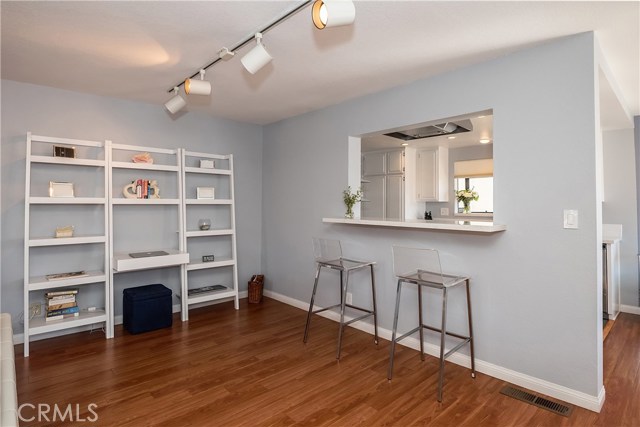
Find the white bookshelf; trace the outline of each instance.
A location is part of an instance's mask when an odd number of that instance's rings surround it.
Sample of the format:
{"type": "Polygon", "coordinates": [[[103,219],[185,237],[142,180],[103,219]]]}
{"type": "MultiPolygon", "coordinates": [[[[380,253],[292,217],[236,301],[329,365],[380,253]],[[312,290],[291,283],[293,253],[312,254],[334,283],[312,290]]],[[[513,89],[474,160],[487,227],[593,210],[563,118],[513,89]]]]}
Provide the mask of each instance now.
{"type": "Polygon", "coordinates": [[[235,308],[239,309],[235,216],[233,164],[233,156],[187,151],[183,149],[181,153],[182,160],[183,228],[182,232],[185,251],[191,252],[190,262],[183,267],[183,283],[181,297],[182,321],[188,320],[190,305],[206,303],[229,299],[233,299],[235,308]],[[216,199],[196,199],[196,190],[197,186],[209,186],[215,188],[216,199]],[[202,256],[209,254],[201,251],[203,246],[210,245],[218,250],[213,261],[202,262],[202,256]],[[214,285],[224,285],[224,289],[189,295],[189,290],[214,285]],[[211,219],[211,228],[207,230],[199,230],[196,218],[201,217],[211,219]],[[216,162],[212,169],[199,167],[200,160],[216,162]],[[227,269],[227,274],[220,276],[216,275],[217,269],[227,269]],[[216,283],[217,277],[224,277],[224,283],[216,283]],[[200,249],[192,251],[191,247],[196,247],[200,249]],[[197,279],[194,275],[199,275],[197,279]]]}
{"type": "MultiPolygon", "coordinates": [[[[168,268],[180,268],[180,290],[183,286],[182,266],[189,262],[189,255],[185,250],[183,235],[182,182],[182,169],[180,149],[169,149],[144,146],[117,144],[109,144],[110,159],[108,180],[110,184],[109,211],[111,222],[109,237],[111,256],[111,267],[110,272],[113,296],[118,274],[135,271],[168,268]],[[134,213],[138,215],[149,216],[150,222],[136,221],[134,226],[141,229],[151,237],[154,232],[155,223],[178,231],[176,242],[174,247],[154,247],[143,239],[134,244],[130,241],[117,241],[118,221],[134,213]],[[160,190],[160,198],[126,198],[123,194],[123,186],[138,179],[157,179],[160,190]],[[154,163],[133,163],[132,156],[140,153],[149,153],[154,163]],[[165,251],[167,255],[132,257],[131,253],[165,251]],[[171,223],[168,217],[172,213],[177,213],[175,223],[171,223]],[[134,209],[124,213],[123,209],[134,209]]],[[[113,312],[113,297],[111,309],[113,312]]]]}
{"type": "Polygon", "coordinates": [[[109,219],[107,202],[109,153],[106,148],[108,141],[93,141],[34,135],[29,131],[26,141],[24,256],[24,356],[29,357],[29,344],[32,337],[39,334],[94,324],[101,329],[104,325],[107,339],[111,337],[111,291],[109,275],[104,273],[110,269],[108,242],[109,219]],[[80,315],[56,321],[46,321],[44,315],[46,302],[45,295],[47,291],[64,290],[71,287],[77,288],[80,296],[88,285],[99,286],[100,303],[104,305],[104,309],[90,312],[80,305],[80,315]],[[56,181],[60,178],[47,180],[47,176],[64,177],[64,182],[73,182],[75,197],[46,197],[49,181],[56,181]],[[85,264],[84,257],[68,255],[57,261],[52,261],[61,247],[73,248],[81,254],[84,250],[103,254],[96,258],[99,265],[85,264]],[[45,275],[78,270],[78,261],[87,275],[60,280],[48,280],[45,275]],[[74,229],[73,237],[55,238],[55,227],[73,225],[77,222],[82,225],[74,229]],[[54,145],[75,149],[75,157],[54,157],[54,145]],[[59,219],[48,219],[53,209],[62,209],[65,223],[58,223],[59,219]],[[42,315],[31,316],[31,306],[32,296],[34,303],[40,304],[42,315]]]}

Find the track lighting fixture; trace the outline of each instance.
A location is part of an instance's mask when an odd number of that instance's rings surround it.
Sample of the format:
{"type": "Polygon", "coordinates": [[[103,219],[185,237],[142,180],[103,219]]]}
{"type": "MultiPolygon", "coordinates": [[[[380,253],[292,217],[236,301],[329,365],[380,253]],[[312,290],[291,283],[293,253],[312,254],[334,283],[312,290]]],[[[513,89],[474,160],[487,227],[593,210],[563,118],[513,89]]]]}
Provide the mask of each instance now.
{"type": "Polygon", "coordinates": [[[173,88],[175,96],[165,103],[165,108],[172,114],[174,114],[181,110],[186,104],[186,102],[183,97],[179,95],[179,88],[177,86],[173,88]]]}
{"type": "Polygon", "coordinates": [[[353,23],[355,19],[355,7],[352,0],[316,0],[312,7],[312,20],[315,26],[319,29],[323,29],[326,27],[331,27],[349,25],[353,23]]]}
{"type": "Polygon", "coordinates": [[[210,95],[211,91],[211,84],[209,81],[205,81],[204,78],[206,71],[202,68],[199,73],[200,73],[200,80],[196,80],[191,78],[185,80],[185,91],[187,94],[202,95],[210,95]]]}
{"type": "Polygon", "coordinates": [[[255,39],[256,45],[246,54],[241,59],[242,64],[249,73],[254,74],[274,59],[262,43],[262,35],[312,4],[312,21],[318,29],[352,24],[355,19],[355,7],[352,0],[303,0],[295,6],[259,29],[254,36],[246,37],[230,48],[224,47],[218,51],[217,56],[190,77],[167,90],[168,93],[175,92],[175,96],[164,105],[173,115],[186,105],[185,99],[178,94],[179,87],[184,85],[186,94],[203,95],[211,95],[211,83],[204,80],[205,71],[220,61],[228,61],[232,59],[237,51],[248,45],[255,39]],[[199,75],[199,80],[193,80],[199,75]]]}
{"type": "Polygon", "coordinates": [[[268,52],[265,47],[262,43],[262,33],[259,32],[255,34],[256,46],[247,53],[241,60],[242,63],[246,70],[252,74],[254,74],[261,69],[270,62],[273,58],[268,52]]]}

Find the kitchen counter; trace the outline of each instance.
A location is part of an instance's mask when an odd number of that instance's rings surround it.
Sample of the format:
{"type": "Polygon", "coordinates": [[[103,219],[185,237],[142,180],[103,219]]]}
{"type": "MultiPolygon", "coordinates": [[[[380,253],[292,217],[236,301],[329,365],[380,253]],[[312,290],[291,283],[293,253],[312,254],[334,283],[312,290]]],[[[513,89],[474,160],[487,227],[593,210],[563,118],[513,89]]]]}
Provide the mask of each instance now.
{"type": "Polygon", "coordinates": [[[461,232],[484,233],[492,233],[506,231],[506,225],[501,225],[486,221],[461,220],[449,219],[424,220],[420,219],[410,220],[394,220],[372,219],[358,219],[336,218],[323,218],[323,223],[374,226],[411,229],[452,231],[461,232]]]}

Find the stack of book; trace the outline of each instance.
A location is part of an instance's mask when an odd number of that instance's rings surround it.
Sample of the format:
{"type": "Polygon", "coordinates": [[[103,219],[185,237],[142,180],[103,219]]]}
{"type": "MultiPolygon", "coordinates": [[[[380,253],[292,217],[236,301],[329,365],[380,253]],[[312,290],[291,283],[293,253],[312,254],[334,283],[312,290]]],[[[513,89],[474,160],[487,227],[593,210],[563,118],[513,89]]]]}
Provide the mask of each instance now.
{"type": "Polygon", "coordinates": [[[76,297],[79,289],[69,289],[67,290],[63,290],[47,292],[45,295],[46,301],[46,315],[45,320],[48,321],[61,320],[66,318],[79,316],[79,308],[77,304],[76,297]]]}

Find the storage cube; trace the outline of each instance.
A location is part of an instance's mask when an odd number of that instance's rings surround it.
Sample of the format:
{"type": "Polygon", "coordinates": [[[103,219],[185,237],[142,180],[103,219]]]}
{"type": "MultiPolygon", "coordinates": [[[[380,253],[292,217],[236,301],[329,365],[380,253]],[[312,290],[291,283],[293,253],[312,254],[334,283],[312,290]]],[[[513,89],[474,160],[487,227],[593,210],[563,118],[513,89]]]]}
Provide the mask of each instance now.
{"type": "Polygon", "coordinates": [[[132,334],[136,334],[153,330],[172,326],[172,290],[160,284],[154,284],[145,286],[123,289],[123,318],[124,328],[132,334]]]}

